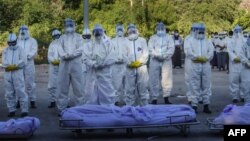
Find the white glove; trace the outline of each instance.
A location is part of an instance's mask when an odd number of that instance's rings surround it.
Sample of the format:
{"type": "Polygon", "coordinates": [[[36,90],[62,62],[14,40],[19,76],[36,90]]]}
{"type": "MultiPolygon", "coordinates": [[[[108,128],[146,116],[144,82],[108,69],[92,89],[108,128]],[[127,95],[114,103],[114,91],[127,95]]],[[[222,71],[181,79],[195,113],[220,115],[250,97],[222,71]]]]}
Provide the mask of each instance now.
{"type": "Polygon", "coordinates": [[[165,60],[164,59],[162,55],[154,55],[154,58],[159,61],[161,62],[165,60]]]}
{"type": "Polygon", "coordinates": [[[116,62],[117,64],[121,64],[125,62],[124,61],[122,58],[118,58],[116,62]]]}
{"type": "Polygon", "coordinates": [[[32,56],[31,55],[27,55],[28,60],[31,60],[32,58],[32,56]]]}
{"type": "Polygon", "coordinates": [[[100,70],[106,67],[106,65],[104,64],[94,64],[94,66],[93,66],[96,70],[100,70]]]}
{"type": "Polygon", "coordinates": [[[246,64],[247,68],[250,68],[250,62],[247,62],[246,64]]]}
{"type": "Polygon", "coordinates": [[[68,61],[72,59],[72,55],[67,54],[63,56],[62,55],[62,59],[68,61]]]}

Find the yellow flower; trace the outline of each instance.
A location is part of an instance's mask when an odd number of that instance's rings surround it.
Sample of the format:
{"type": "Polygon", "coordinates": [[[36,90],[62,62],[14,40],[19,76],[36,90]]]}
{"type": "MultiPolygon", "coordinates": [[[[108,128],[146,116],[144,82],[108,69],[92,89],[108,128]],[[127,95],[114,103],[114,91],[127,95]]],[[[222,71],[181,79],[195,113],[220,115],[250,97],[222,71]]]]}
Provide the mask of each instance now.
{"type": "Polygon", "coordinates": [[[20,68],[18,66],[14,65],[10,65],[6,67],[5,70],[6,72],[18,70],[20,68]]]}
{"type": "Polygon", "coordinates": [[[143,64],[141,62],[137,61],[133,61],[130,65],[129,63],[129,67],[132,68],[138,68],[143,64]]]}
{"type": "Polygon", "coordinates": [[[57,60],[52,61],[51,63],[56,66],[59,66],[60,62],[61,61],[57,59],[57,60]]]}

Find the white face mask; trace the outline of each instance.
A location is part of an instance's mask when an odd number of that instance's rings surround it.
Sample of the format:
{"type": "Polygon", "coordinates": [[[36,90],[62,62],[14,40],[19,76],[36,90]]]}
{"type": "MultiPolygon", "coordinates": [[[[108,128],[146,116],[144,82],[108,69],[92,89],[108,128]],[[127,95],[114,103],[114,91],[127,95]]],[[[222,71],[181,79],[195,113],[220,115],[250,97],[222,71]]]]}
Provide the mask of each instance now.
{"type": "Polygon", "coordinates": [[[128,36],[129,40],[136,40],[138,38],[138,34],[131,34],[128,36]]]}
{"type": "Polygon", "coordinates": [[[164,36],[166,32],[162,30],[157,30],[157,35],[160,36],[164,36]]]}
{"type": "Polygon", "coordinates": [[[102,38],[102,36],[96,36],[95,39],[97,40],[101,40],[102,38]]]}
{"type": "Polygon", "coordinates": [[[67,27],[65,30],[66,33],[73,33],[74,32],[74,28],[72,27],[67,27]]]}
{"type": "Polygon", "coordinates": [[[21,31],[21,33],[20,32],[20,36],[21,40],[25,40],[29,38],[29,36],[28,31],[24,30],[26,31],[21,31]],[[25,34],[21,34],[22,33],[23,33],[25,34]]]}
{"type": "Polygon", "coordinates": [[[235,33],[235,37],[238,38],[240,37],[241,33],[235,33]]]}
{"type": "Polygon", "coordinates": [[[198,34],[197,39],[202,40],[205,38],[205,34],[198,34]]]}
{"type": "Polygon", "coordinates": [[[124,34],[124,32],[120,31],[118,31],[117,34],[118,37],[122,37],[124,34]]]}

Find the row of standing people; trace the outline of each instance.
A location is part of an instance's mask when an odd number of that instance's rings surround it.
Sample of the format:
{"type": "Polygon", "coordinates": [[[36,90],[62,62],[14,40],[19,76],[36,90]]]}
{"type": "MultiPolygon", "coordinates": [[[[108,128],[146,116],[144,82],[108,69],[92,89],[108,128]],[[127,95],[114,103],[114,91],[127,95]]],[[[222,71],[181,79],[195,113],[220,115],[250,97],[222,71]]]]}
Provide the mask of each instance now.
{"type": "MultiPolygon", "coordinates": [[[[127,29],[128,37],[124,37],[125,30],[122,25],[117,25],[116,30],[117,36],[113,39],[107,37],[101,25],[96,25],[91,33],[95,37],[92,41],[90,31],[85,28],[83,36],[75,32],[75,25],[72,19],[66,19],[64,25],[66,33],[62,35],[58,30],[54,30],[52,34],[54,40],[50,45],[48,53],[49,67],[49,80],[48,89],[50,97],[50,102],[49,109],[57,106],[60,112],[69,106],[69,87],[72,86],[74,95],[76,98],[76,105],[88,104],[111,105],[123,102],[128,105],[145,105],[149,103],[156,104],[159,94],[163,96],[166,104],[170,104],[169,98],[171,93],[173,83],[172,76],[172,63],[171,59],[175,49],[175,44],[173,38],[167,34],[163,23],[156,24],[156,34],[149,39],[148,44],[144,38],[140,37],[136,25],[130,24],[127,29]],[[148,68],[146,65],[149,60],[148,68]]],[[[24,82],[28,75],[32,75],[34,81],[34,59],[37,49],[37,43],[33,38],[29,37],[27,26],[20,27],[20,41],[11,33],[8,39],[9,47],[4,50],[3,55],[3,65],[7,71],[5,73],[5,91],[10,117],[15,115],[15,107],[17,99],[21,102],[22,117],[28,115],[28,96],[29,84],[21,85],[20,82],[24,82]],[[12,64],[16,64],[16,69],[10,70],[12,64]],[[14,51],[18,57],[13,62],[14,51]],[[28,66],[30,64],[33,66],[31,71],[28,66]],[[21,35],[28,36],[24,39],[21,35]],[[26,73],[24,69],[29,69],[26,73]]],[[[188,90],[187,97],[195,111],[197,110],[198,101],[202,100],[204,104],[204,113],[211,113],[209,108],[211,92],[211,67],[209,62],[213,57],[214,46],[211,41],[205,37],[205,26],[202,24],[193,24],[190,35],[185,38],[184,45],[184,51],[186,55],[185,64],[185,78],[188,90]]],[[[231,60],[230,90],[233,96],[233,101],[236,102],[241,98],[246,98],[249,93],[247,86],[249,85],[247,74],[249,74],[247,68],[249,64],[246,43],[241,41],[241,28],[236,26],[234,30],[234,35],[230,43],[232,50],[228,52],[231,60]],[[239,96],[239,92],[242,88],[242,97],[239,96]],[[238,85],[242,82],[242,87],[238,85]],[[242,75],[247,77],[243,79],[242,75]],[[242,65],[242,69],[238,68],[242,65]]],[[[35,108],[35,98],[30,97],[31,107],[35,108]]],[[[34,89],[35,84],[33,80],[32,85],[34,89]]]]}

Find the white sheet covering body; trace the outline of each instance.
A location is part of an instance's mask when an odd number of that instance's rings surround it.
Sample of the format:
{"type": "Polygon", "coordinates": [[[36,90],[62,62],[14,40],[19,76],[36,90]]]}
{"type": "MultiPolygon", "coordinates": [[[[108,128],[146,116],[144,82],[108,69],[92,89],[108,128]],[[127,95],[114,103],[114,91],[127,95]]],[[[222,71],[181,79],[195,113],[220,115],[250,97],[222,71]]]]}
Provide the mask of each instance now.
{"type": "Polygon", "coordinates": [[[170,120],[166,117],[175,116],[181,116],[179,117],[175,117],[171,119],[171,123],[177,123],[190,122],[195,121],[196,115],[194,111],[190,106],[186,105],[148,105],[140,107],[127,106],[121,107],[111,106],[89,105],[83,105],[85,106],[80,106],[67,109],[62,112],[62,120],[83,120],[79,125],[79,122],[70,121],[65,121],[63,125],[66,127],[79,127],[77,126],[84,127],[110,127],[133,126],[155,125],[170,124],[170,120]],[[187,115],[186,119],[184,115],[187,115]]]}
{"type": "Polygon", "coordinates": [[[248,103],[243,106],[239,106],[233,105],[231,104],[226,106],[223,111],[219,116],[215,118],[213,122],[214,124],[231,125],[235,124],[238,125],[250,125],[250,103],[248,103]]]}
{"type": "Polygon", "coordinates": [[[32,117],[24,117],[26,118],[12,119],[11,119],[5,122],[0,122],[0,135],[32,135],[35,131],[36,130],[40,127],[40,120],[38,118],[32,117]]]}

